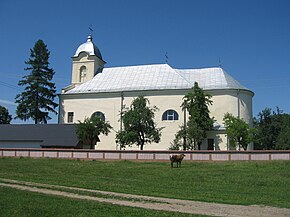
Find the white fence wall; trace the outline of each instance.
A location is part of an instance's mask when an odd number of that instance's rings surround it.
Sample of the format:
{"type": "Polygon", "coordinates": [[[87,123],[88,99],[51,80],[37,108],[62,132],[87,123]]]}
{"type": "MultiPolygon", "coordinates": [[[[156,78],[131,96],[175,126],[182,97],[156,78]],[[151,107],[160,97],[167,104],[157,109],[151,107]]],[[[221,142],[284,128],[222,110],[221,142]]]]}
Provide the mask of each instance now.
{"type": "Polygon", "coordinates": [[[189,161],[252,161],[285,160],[290,160],[290,151],[122,151],[100,150],[67,149],[44,149],[38,148],[34,149],[14,148],[0,148],[0,157],[21,157],[44,158],[58,158],[79,159],[102,160],[128,160],[151,161],[165,161],[169,160],[169,156],[173,154],[179,154],[183,153],[186,155],[184,160],[189,161]]]}

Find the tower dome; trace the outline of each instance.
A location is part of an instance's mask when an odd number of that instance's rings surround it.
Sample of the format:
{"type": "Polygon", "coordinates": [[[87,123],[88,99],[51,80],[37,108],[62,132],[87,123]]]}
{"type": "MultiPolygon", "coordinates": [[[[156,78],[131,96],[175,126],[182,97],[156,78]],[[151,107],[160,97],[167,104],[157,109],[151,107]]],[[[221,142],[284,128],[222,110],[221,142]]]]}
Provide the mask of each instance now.
{"type": "Polygon", "coordinates": [[[92,35],[88,35],[87,41],[79,46],[75,53],[73,57],[78,57],[81,52],[85,52],[89,55],[93,55],[97,56],[100,60],[103,60],[102,57],[100,50],[95,46],[92,40],[92,35]]]}

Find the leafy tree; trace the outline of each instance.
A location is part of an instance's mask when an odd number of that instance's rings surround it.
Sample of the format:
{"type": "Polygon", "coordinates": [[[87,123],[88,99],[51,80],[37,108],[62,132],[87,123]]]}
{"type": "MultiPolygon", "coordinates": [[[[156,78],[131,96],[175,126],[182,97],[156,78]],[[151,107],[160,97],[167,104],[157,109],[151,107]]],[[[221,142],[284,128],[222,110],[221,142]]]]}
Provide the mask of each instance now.
{"type": "Polygon", "coordinates": [[[281,130],[279,133],[275,147],[276,150],[290,150],[290,115],[288,114],[279,114],[281,115],[277,115],[281,118],[281,130]]]}
{"type": "Polygon", "coordinates": [[[11,116],[6,108],[0,105],[0,124],[10,124],[11,120],[12,120],[12,116],[11,116]]]}
{"type": "Polygon", "coordinates": [[[117,133],[116,138],[116,142],[120,143],[123,148],[127,146],[131,146],[135,144],[140,147],[140,150],[143,150],[145,144],[154,142],[159,143],[161,135],[161,128],[157,128],[156,124],[154,120],[155,115],[154,114],[158,109],[155,107],[151,108],[146,105],[149,104],[149,99],[142,97],[144,96],[140,96],[135,99],[132,102],[129,109],[127,109],[123,112],[122,117],[124,127],[123,131],[117,133]]]}
{"type": "Polygon", "coordinates": [[[229,139],[230,145],[232,147],[237,147],[238,145],[239,151],[242,147],[244,150],[248,150],[247,149],[248,144],[252,142],[253,138],[253,134],[254,132],[253,128],[250,128],[249,124],[247,124],[244,120],[237,117],[235,117],[231,114],[230,113],[226,113],[223,120],[225,125],[227,135],[229,139]]]}
{"type": "Polygon", "coordinates": [[[180,131],[177,132],[176,137],[174,143],[181,143],[180,140],[184,139],[183,146],[183,150],[190,149],[200,149],[202,142],[207,136],[207,131],[211,130],[214,122],[214,118],[211,118],[208,106],[212,104],[211,95],[207,94],[199,87],[197,82],[195,82],[193,87],[189,93],[184,96],[183,100],[184,100],[181,106],[184,111],[188,111],[189,119],[186,125],[181,127],[180,131]]]}
{"type": "Polygon", "coordinates": [[[290,128],[288,125],[287,127],[283,128],[280,133],[277,139],[277,144],[276,142],[275,149],[278,150],[290,150],[290,128]]]}
{"type": "Polygon", "coordinates": [[[78,139],[85,145],[89,145],[90,147],[90,149],[94,149],[94,147],[99,140],[99,135],[102,134],[108,135],[108,134],[112,128],[109,123],[106,122],[102,120],[97,116],[96,116],[89,118],[85,118],[84,122],[79,121],[79,123],[77,125],[77,131],[78,139]]]}
{"type": "Polygon", "coordinates": [[[188,133],[187,126],[181,126],[179,131],[175,134],[175,138],[171,144],[169,148],[169,150],[179,150],[182,146],[183,148],[183,150],[189,149],[188,148],[187,144],[192,144],[192,142],[187,134],[188,133]]]}
{"type": "Polygon", "coordinates": [[[290,127],[288,126],[284,128],[283,128],[280,133],[277,139],[277,144],[275,145],[275,149],[278,150],[290,150],[290,127]]]}
{"type": "Polygon", "coordinates": [[[49,67],[49,59],[50,53],[47,48],[45,44],[42,40],[38,40],[30,51],[30,56],[29,60],[25,62],[29,66],[25,70],[29,71],[29,74],[23,77],[23,79],[19,81],[18,86],[25,86],[24,91],[16,96],[16,103],[18,104],[15,117],[25,121],[31,118],[36,124],[41,123],[47,123],[47,120],[51,119],[49,112],[57,114],[55,108],[59,105],[53,101],[56,96],[56,89],[55,84],[51,81],[55,73],[53,69],[49,67]]]}
{"type": "Polygon", "coordinates": [[[254,119],[254,125],[256,129],[256,133],[254,141],[254,148],[257,149],[271,150],[278,149],[287,149],[289,143],[288,138],[288,134],[290,126],[290,115],[281,113],[281,111],[277,106],[277,112],[273,111],[269,108],[266,108],[259,113],[257,118],[254,119]]]}
{"type": "Polygon", "coordinates": [[[268,149],[266,150],[274,149],[280,130],[280,124],[277,117],[274,117],[275,113],[272,113],[272,110],[269,108],[265,108],[265,109],[261,111],[258,115],[258,116],[259,117],[254,119],[254,125],[257,130],[254,142],[254,148],[257,149],[268,149]]]}

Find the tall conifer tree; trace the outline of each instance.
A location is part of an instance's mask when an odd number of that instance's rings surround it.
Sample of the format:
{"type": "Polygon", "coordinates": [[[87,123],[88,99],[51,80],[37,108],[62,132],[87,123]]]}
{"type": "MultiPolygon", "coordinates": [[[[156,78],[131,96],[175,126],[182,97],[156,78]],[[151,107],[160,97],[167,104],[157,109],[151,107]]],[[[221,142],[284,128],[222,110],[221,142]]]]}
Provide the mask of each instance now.
{"type": "Polygon", "coordinates": [[[47,48],[46,44],[42,40],[38,40],[31,51],[29,60],[25,62],[28,66],[25,70],[29,71],[29,74],[23,77],[23,79],[19,81],[18,86],[24,86],[24,91],[16,96],[16,103],[18,104],[15,117],[25,121],[29,119],[34,120],[35,124],[43,123],[47,123],[47,120],[51,119],[49,112],[57,114],[55,108],[59,105],[53,101],[56,96],[56,89],[55,84],[51,81],[55,73],[53,69],[49,67],[49,59],[50,53],[47,48]]]}

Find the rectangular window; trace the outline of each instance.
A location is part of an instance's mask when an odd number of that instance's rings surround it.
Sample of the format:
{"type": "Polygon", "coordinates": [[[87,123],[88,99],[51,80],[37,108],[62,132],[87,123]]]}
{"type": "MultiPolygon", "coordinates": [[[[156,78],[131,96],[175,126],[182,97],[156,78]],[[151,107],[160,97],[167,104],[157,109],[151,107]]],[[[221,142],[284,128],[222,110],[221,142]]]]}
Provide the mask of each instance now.
{"type": "Polygon", "coordinates": [[[214,139],[208,139],[208,146],[207,150],[214,150],[214,139]]]}
{"type": "Polygon", "coordinates": [[[67,122],[69,123],[73,123],[74,112],[68,112],[68,117],[67,122]]]}

